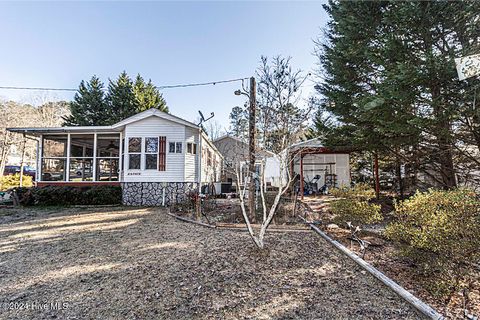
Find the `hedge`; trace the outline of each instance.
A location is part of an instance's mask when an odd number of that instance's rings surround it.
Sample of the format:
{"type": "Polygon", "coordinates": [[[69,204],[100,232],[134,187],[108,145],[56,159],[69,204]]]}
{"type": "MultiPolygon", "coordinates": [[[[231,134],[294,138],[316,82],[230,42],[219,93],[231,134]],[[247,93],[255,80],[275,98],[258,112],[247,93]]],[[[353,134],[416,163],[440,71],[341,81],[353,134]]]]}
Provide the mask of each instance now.
{"type": "Polygon", "coordinates": [[[68,205],[114,205],[122,203],[122,192],[120,186],[101,185],[97,186],[86,186],[82,187],[64,186],[52,186],[25,188],[16,188],[14,189],[21,205],[29,206],[36,205],[68,205]]]}

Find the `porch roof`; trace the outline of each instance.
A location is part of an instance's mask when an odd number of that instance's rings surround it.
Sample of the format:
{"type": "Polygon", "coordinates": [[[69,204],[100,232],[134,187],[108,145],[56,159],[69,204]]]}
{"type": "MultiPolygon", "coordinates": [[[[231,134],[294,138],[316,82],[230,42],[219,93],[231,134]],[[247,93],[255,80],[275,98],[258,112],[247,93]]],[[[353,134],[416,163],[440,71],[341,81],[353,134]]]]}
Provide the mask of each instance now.
{"type": "Polygon", "coordinates": [[[22,133],[33,136],[39,136],[43,134],[73,133],[105,133],[120,132],[123,128],[119,127],[115,128],[114,126],[73,126],[69,127],[25,127],[7,128],[8,131],[19,133],[22,133]]]}

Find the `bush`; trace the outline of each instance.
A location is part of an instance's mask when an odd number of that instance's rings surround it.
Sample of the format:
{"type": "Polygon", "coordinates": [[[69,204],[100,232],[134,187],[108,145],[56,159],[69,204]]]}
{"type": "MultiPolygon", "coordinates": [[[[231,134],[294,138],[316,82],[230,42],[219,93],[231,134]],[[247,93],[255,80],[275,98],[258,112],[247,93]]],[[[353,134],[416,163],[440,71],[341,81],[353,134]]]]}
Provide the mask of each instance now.
{"type": "Polygon", "coordinates": [[[337,224],[346,224],[347,222],[351,222],[355,225],[369,224],[379,222],[383,220],[383,216],[381,214],[381,206],[373,203],[369,203],[369,200],[375,197],[375,192],[373,188],[367,184],[359,183],[352,188],[344,187],[331,189],[330,194],[341,199],[336,200],[331,203],[330,209],[331,213],[335,215],[334,220],[337,224]]]}
{"type": "Polygon", "coordinates": [[[369,224],[379,222],[383,220],[383,216],[381,214],[381,209],[380,205],[374,204],[367,201],[358,200],[354,199],[340,199],[331,203],[330,211],[335,215],[334,219],[335,223],[340,224],[346,224],[347,222],[351,222],[355,225],[369,224]]]}
{"type": "MultiPolygon", "coordinates": [[[[20,186],[20,174],[17,174],[13,175],[7,175],[0,177],[0,190],[3,191],[18,187],[20,186]]],[[[29,187],[33,186],[33,182],[32,177],[27,175],[23,175],[23,186],[25,187],[29,187]]]]}
{"type": "Polygon", "coordinates": [[[122,200],[122,192],[120,186],[98,185],[100,186],[71,187],[73,186],[53,186],[26,188],[16,188],[15,191],[18,197],[20,204],[27,206],[36,205],[109,205],[121,204],[122,200]]]}
{"type": "Polygon", "coordinates": [[[375,197],[375,190],[368,184],[360,183],[355,185],[355,186],[351,188],[347,187],[334,188],[330,189],[329,193],[334,196],[339,198],[354,199],[360,200],[364,201],[369,200],[375,197]]]}
{"type": "Polygon", "coordinates": [[[440,296],[451,294],[472,277],[473,263],[480,261],[480,201],[474,192],[463,189],[448,191],[430,190],[426,192],[417,192],[412,198],[395,204],[397,221],[390,224],[387,228],[385,233],[387,237],[401,244],[402,248],[400,252],[404,257],[408,257],[419,267],[419,271],[427,278],[427,288],[433,294],[440,296]]]}

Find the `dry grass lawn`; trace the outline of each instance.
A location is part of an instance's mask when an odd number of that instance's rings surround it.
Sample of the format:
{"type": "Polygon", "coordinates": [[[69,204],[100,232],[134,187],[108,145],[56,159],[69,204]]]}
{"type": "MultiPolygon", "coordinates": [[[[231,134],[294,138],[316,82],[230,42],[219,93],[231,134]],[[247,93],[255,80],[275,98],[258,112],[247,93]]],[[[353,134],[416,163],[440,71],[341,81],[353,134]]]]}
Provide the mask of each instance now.
{"type": "Polygon", "coordinates": [[[268,251],[258,252],[245,232],[210,229],[177,221],[158,208],[120,208],[28,209],[3,209],[0,214],[0,318],[5,319],[415,319],[422,318],[409,305],[313,233],[272,233],[267,236],[268,251]]]}

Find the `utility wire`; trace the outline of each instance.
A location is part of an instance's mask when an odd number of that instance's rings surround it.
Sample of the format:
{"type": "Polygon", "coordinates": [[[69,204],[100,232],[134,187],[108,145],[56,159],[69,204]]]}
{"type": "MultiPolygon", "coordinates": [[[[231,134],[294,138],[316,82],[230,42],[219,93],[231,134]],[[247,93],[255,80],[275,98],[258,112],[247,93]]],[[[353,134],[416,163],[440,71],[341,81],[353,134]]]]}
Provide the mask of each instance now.
{"type": "MultiPolygon", "coordinates": [[[[249,78],[238,78],[234,79],[216,81],[200,83],[180,84],[172,85],[156,86],[157,89],[163,89],[180,88],[200,86],[214,85],[219,84],[228,83],[247,80],[249,78]]],[[[28,90],[51,91],[64,91],[75,92],[79,89],[65,88],[55,88],[33,87],[29,87],[7,86],[0,86],[0,89],[13,90],[28,90]]],[[[103,90],[107,90],[106,88],[103,90]]]]}

